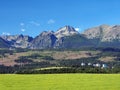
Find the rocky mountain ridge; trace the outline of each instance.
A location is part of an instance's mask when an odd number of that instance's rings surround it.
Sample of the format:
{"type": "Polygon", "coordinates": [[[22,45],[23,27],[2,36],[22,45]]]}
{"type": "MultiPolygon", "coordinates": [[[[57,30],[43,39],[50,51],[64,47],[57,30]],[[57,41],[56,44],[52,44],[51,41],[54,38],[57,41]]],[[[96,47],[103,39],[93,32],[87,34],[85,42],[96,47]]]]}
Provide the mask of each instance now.
{"type": "Polygon", "coordinates": [[[120,38],[120,25],[108,26],[110,25],[100,25],[102,26],[95,27],[85,30],[85,32],[83,34],[89,39],[93,39],[98,38],[102,41],[100,42],[111,42],[115,40],[118,40],[119,42],[120,38]]]}
{"type": "Polygon", "coordinates": [[[57,38],[55,37],[57,36],[55,36],[53,31],[45,31],[43,32],[39,35],[33,39],[33,40],[29,45],[30,48],[33,49],[40,49],[53,48],[57,38]]]}
{"type": "Polygon", "coordinates": [[[32,37],[25,35],[21,35],[23,34],[19,35],[8,35],[10,36],[6,35],[1,36],[1,38],[5,40],[7,42],[8,42],[10,47],[23,48],[27,48],[29,44],[33,39],[32,37]]]}
{"type": "Polygon", "coordinates": [[[41,49],[54,48],[69,48],[67,49],[73,48],[77,48],[75,49],[82,47],[113,47],[118,47],[120,44],[120,25],[115,25],[113,26],[105,25],[106,24],[91,28],[90,28],[86,30],[82,33],[81,34],[77,31],[71,26],[65,26],[59,29],[55,32],[51,31],[45,31],[40,34],[34,38],[30,37],[31,36],[17,35],[1,36],[1,39],[5,41],[4,44],[6,43],[6,45],[10,47],[21,48],[41,49]]]}

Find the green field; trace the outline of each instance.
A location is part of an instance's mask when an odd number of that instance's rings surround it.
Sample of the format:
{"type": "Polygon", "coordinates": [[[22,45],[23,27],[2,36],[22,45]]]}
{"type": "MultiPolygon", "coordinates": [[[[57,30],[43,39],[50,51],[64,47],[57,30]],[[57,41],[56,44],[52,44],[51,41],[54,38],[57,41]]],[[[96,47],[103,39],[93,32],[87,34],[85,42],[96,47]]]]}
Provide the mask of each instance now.
{"type": "Polygon", "coordinates": [[[120,90],[120,74],[43,74],[27,75],[18,75],[12,74],[14,75],[7,74],[9,75],[5,74],[7,75],[0,75],[0,90],[120,90]]]}

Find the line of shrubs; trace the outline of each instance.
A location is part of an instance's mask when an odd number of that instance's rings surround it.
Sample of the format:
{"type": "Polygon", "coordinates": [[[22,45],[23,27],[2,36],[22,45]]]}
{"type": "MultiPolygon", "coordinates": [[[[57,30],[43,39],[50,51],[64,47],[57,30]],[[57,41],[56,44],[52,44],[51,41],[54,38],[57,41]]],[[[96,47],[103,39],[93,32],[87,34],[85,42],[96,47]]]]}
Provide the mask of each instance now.
{"type": "Polygon", "coordinates": [[[14,74],[12,73],[21,74],[47,74],[62,73],[120,73],[120,67],[110,68],[112,69],[109,68],[100,69],[102,68],[85,67],[73,67],[69,68],[71,67],[67,68],[61,68],[47,69],[41,69],[37,70],[36,68],[31,67],[27,68],[29,67],[23,67],[17,66],[17,65],[13,67],[9,66],[10,67],[6,66],[0,65],[0,74],[4,74],[8,73],[9,75],[9,73],[14,74]]]}
{"type": "Polygon", "coordinates": [[[82,68],[78,67],[80,68],[62,68],[56,69],[58,68],[54,69],[49,69],[35,70],[21,70],[15,73],[20,74],[52,74],[65,73],[120,73],[120,68],[108,69],[94,68],[82,68]]]}

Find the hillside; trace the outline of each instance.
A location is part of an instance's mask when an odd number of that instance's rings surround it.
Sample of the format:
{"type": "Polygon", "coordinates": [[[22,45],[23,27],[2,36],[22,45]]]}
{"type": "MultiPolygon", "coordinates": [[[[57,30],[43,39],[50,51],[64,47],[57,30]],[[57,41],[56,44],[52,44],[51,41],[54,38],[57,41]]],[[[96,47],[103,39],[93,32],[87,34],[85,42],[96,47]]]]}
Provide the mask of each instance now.
{"type": "Polygon", "coordinates": [[[10,47],[9,43],[0,37],[0,48],[6,48],[10,47]]]}
{"type": "Polygon", "coordinates": [[[19,48],[28,48],[29,43],[33,40],[33,38],[29,36],[24,35],[20,34],[22,35],[4,35],[0,37],[5,40],[5,41],[9,43],[9,46],[19,48]]]}
{"type": "Polygon", "coordinates": [[[101,47],[119,47],[120,43],[120,25],[108,26],[110,25],[100,25],[102,26],[95,27],[85,30],[85,32],[83,34],[89,39],[93,42],[96,42],[94,44],[96,45],[94,46],[101,47]]]}
{"type": "Polygon", "coordinates": [[[86,49],[80,48],[82,49],[74,50],[61,50],[63,49],[57,50],[24,50],[20,49],[16,50],[10,50],[4,49],[6,50],[0,50],[0,73],[51,73],[71,73],[75,72],[88,73],[90,72],[95,73],[119,73],[120,71],[119,67],[120,65],[120,56],[119,58],[120,49],[108,48],[90,48],[86,49]],[[45,68],[51,68],[46,70],[45,68]],[[52,67],[56,67],[57,68],[52,68],[52,67]]]}

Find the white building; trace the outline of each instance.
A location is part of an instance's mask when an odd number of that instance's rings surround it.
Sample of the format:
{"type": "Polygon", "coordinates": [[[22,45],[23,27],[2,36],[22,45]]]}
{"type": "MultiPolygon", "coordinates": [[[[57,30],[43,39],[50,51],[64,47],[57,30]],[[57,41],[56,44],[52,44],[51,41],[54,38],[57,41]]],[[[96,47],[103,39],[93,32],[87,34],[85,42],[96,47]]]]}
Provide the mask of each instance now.
{"type": "Polygon", "coordinates": [[[88,63],[88,66],[91,66],[92,64],[93,63],[88,63]]]}
{"type": "Polygon", "coordinates": [[[81,66],[85,66],[85,63],[81,63],[81,66]]]}
{"type": "Polygon", "coordinates": [[[106,64],[102,64],[102,68],[107,68],[107,65],[106,64]]]}
{"type": "Polygon", "coordinates": [[[92,65],[95,67],[99,67],[102,66],[98,63],[92,65]]]}

